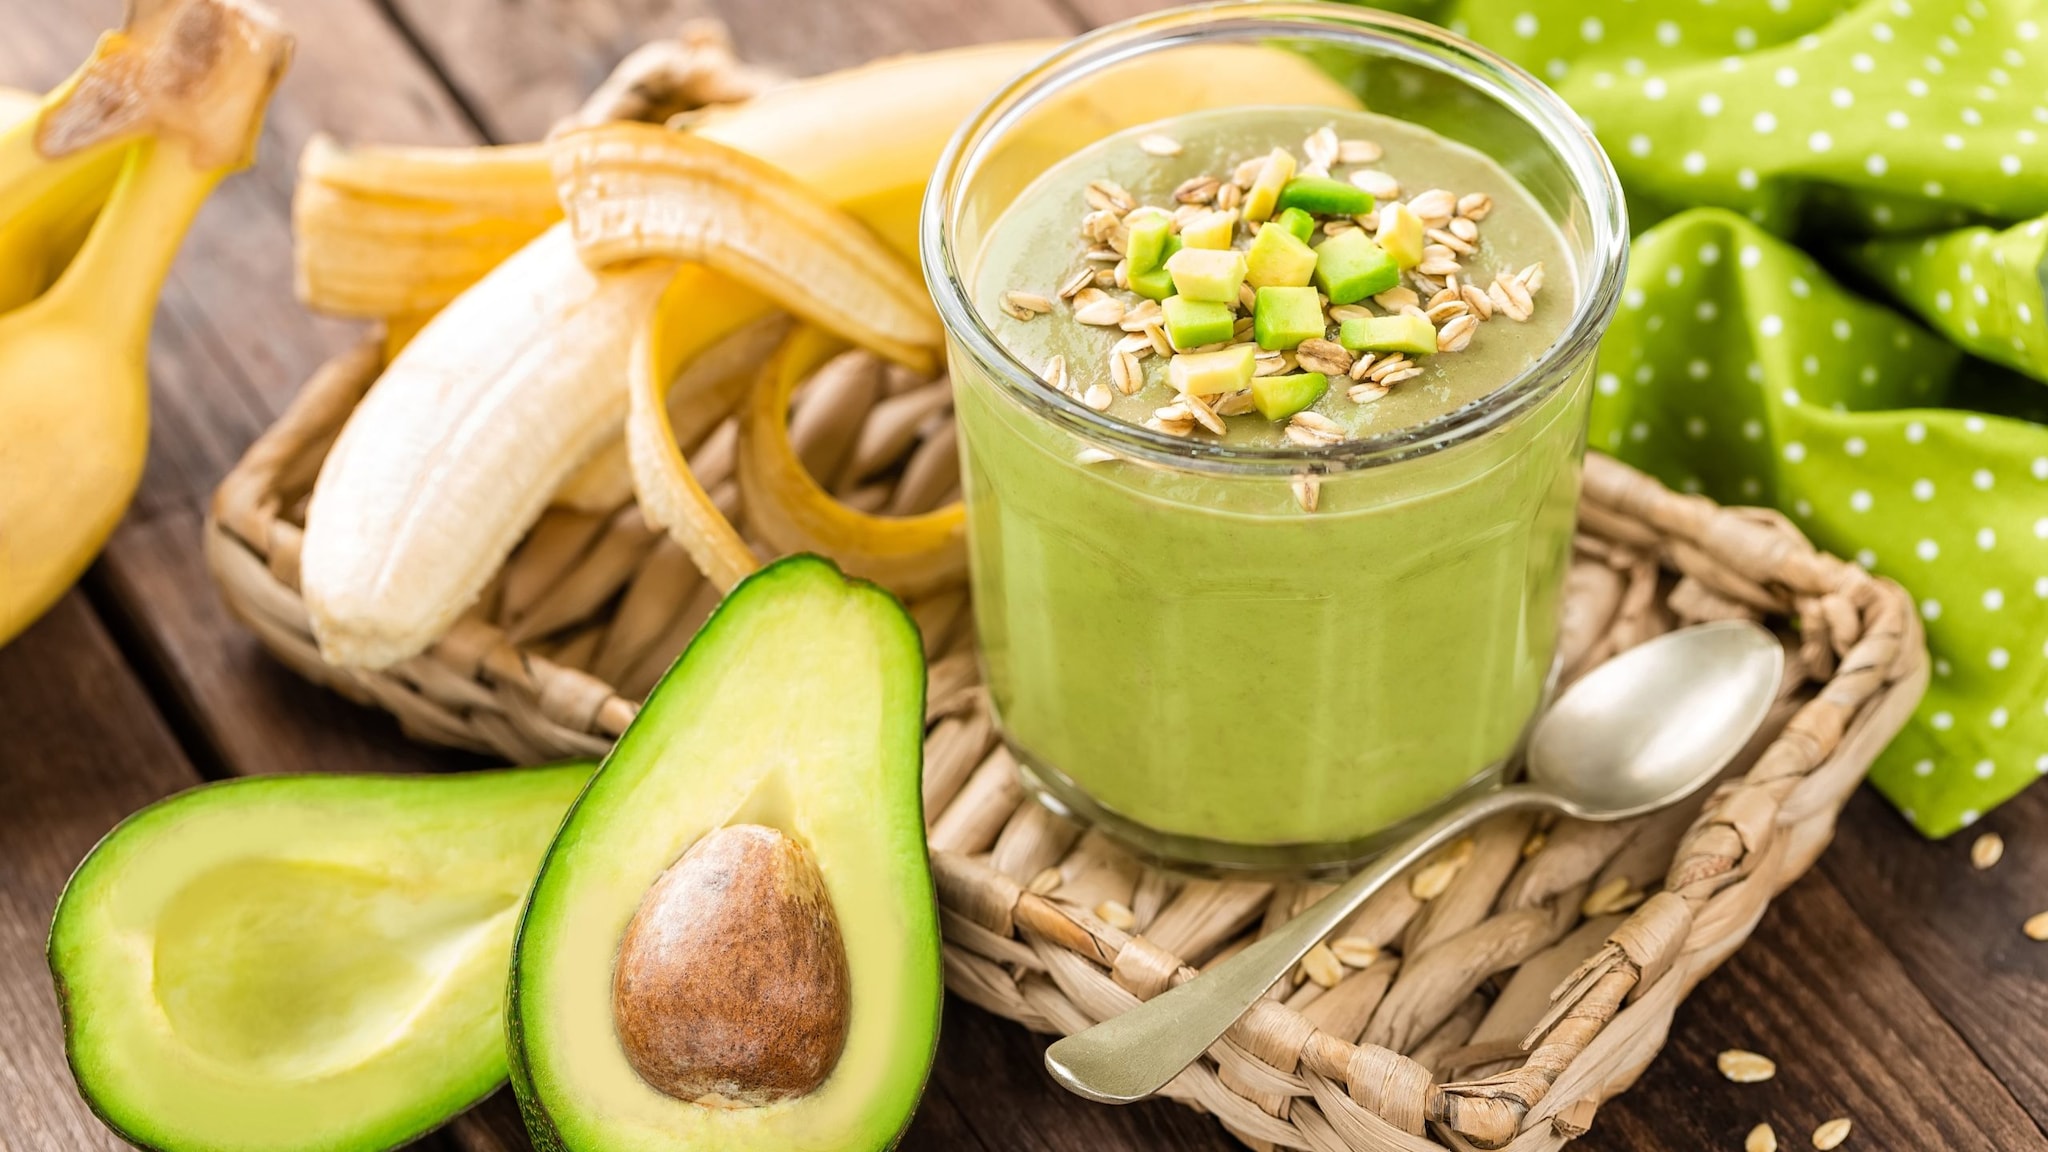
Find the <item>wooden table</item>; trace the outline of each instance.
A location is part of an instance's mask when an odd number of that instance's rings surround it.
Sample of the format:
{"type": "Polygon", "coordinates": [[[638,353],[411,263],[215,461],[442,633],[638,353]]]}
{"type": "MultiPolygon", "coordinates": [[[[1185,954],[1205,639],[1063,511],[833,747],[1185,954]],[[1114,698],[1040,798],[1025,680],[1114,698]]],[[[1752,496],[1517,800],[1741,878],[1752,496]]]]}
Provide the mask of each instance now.
{"type": "MultiPolygon", "coordinates": [[[[702,14],[724,18],[747,58],[807,74],[884,54],[1005,38],[1066,35],[1153,5],[1145,0],[271,0],[298,37],[298,56],[271,109],[256,170],[229,180],[201,215],[163,296],[152,352],[154,427],[143,494],[82,586],[0,657],[0,1152],[65,1152],[122,1147],[86,1110],[67,1075],[41,947],[60,884],[93,841],[133,808],[207,778],[269,772],[443,769],[477,762],[408,744],[390,720],[306,685],[268,658],[223,611],[199,556],[201,512],[212,487],[316,364],[351,341],[352,328],[306,315],[291,298],[289,204],[297,153],[316,131],[356,140],[445,144],[535,138],[634,45],[702,14]]],[[[1770,1119],[1792,1149],[1822,1120],[1844,1114],[1857,1122],[1851,1149],[2048,1150],[2048,949],[2019,935],[2020,919],[2048,905],[2048,789],[2037,788],[1987,820],[2012,846],[1996,871],[1972,871],[1966,841],[1926,844],[1867,790],[1849,805],[1838,844],[1766,916],[1753,941],[1681,1009],[1668,1051],[1633,1091],[1603,1110],[1586,1148],[1648,1150],[1735,1149],[1755,1122],[1770,1119]],[[1734,1086],[1714,1073],[1714,1053],[1740,1044],[1775,1056],[1781,1073],[1766,1085],[1734,1086]]],[[[1230,1149],[1236,1146],[1205,1118],[1174,1105],[1094,1107],[1061,1094],[1039,1068],[1042,1040],[955,1000],[949,1002],[937,1069],[905,1148],[924,1150],[1230,1149]]],[[[0,83],[42,88],[61,80],[119,14],[117,0],[0,0],[0,83]]],[[[528,1145],[505,1094],[420,1145],[436,1152],[514,1152],[528,1145]]]]}

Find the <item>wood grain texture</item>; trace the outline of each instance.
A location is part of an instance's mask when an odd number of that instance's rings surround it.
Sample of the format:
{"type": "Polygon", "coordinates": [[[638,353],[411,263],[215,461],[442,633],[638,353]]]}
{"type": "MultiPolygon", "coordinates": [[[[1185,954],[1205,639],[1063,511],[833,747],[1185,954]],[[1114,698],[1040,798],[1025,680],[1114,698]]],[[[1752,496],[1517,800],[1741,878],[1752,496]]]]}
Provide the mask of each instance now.
{"type": "Polygon", "coordinates": [[[389,713],[357,705],[289,673],[227,612],[200,555],[201,517],[194,509],[177,507],[146,520],[129,520],[87,580],[111,623],[120,628],[132,655],[144,665],[179,723],[190,728],[189,740],[211,758],[200,769],[210,774],[252,775],[279,772],[399,772],[488,766],[491,760],[407,741],[389,713]]]}
{"type": "Polygon", "coordinates": [[[130,812],[199,780],[83,597],[74,593],[0,653],[0,880],[0,1037],[0,1148],[13,1152],[74,1152],[127,1147],[94,1118],[76,1092],[63,1056],[58,1011],[44,956],[49,921],[64,881],[94,843],[130,812]]]}
{"type": "Polygon", "coordinates": [[[509,5],[490,0],[386,0],[495,138],[505,140],[539,139],[562,113],[575,107],[625,53],[652,38],[672,33],[690,18],[717,17],[731,29],[738,51],[748,60],[800,76],[853,65],[890,54],[1009,39],[1071,35],[1079,27],[1056,0],[967,0],[865,0],[791,4],[769,0],[549,0],[545,3],[509,5]]]}
{"type": "Polygon", "coordinates": [[[1898,959],[1902,969],[2041,1127],[2048,1130],[2048,967],[2048,945],[2025,938],[2019,927],[2027,917],[2048,909],[2048,788],[2038,785],[1996,810],[1974,827],[1936,844],[1921,839],[1876,794],[1865,788],[1849,803],[1837,841],[1822,859],[1820,870],[1898,959]],[[1969,862],[1970,847],[1981,833],[1996,831],[2007,842],[2004,858],[1991,870],[1979,872],[1969,862]]]}
{"type": "Polygon", "coordinates": [[[1849,1116],[1858,1130],[1850,1147],[1924,1152],[2015,1152],[2048,1149],[2048,1139],[1939,1012],[1881,940],[1857,915],[1825,874],[1808,874],[1771,905],[1750,942],[1691,995],[1677,1013],[1671,1042],[1636,1087],[1603,1108],[1592,1131],[1577,1144],[1588,1152],[1740,1148],[1744,1134],[1759,1121],[1772,1122],[1784,1149],[1804,1148],[1814,1127],[1835,1116],[1849,1116]],[[1779,1065],[1776,1077],[1762,1084],[1734,1084],[1717,1073],[1715,1055],[1731,1047],[1767,1054],[1779,1065]]]}

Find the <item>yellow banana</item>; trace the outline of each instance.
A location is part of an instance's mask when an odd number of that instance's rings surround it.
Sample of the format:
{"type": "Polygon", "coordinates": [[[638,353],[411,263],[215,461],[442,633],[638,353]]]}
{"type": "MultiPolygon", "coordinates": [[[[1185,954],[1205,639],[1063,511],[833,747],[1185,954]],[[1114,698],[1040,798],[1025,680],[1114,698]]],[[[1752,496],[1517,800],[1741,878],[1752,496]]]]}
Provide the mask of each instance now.
{"type": "MultiPolygon", "coordinates": [[[[422,651],[471,605],[543,508],[568,477],[617,435],[626,412],[627,364],[636,331],[663,290],[686,292],[694,304],[680,322],[690,359],[780,309],[767,298],[703,267],[657,262],[594,275],[580,264],[559,224],[456,298],[407,343],[346,425],[315,486],[302,556],[302,586],[324,657],[340,664],[383,667],[422,651]]],[[[832,75],[773,91],[761,115],[734,118],[712,113],[701,135],[773,163],[830,202],[880,210],[896,223],[886,238],[905,253],[914,242],[914,202],[952,129],[1001,79],[1044,51],[1037,44],[957,50],[832,75]],[[813,144],[846,132],[857,125],[876,147],[813,144]]],[[[722,576],[753,558],[729,555],[722,576]]],[[[673,437],[666,407],[659,427],[673,437]]],[[[812,286],[829,297],[832,284],[812,286]]]]}
{"type": "Polygon", "coordinates": [[[878,582],[909,597],[959,583],[966,573],[965,514],[959,503],[915,516],[880,516],[857,511],[840,503],[806,470],[789,436],[790,398],[797,387],[845,345],[807,327],[789,338],[768,366],[741,413],[738,475],[751,528],[784,553],[812,551],[832,556],[850,572],[878,582]]]}
{"type": "Polygon", "coordinates": [[[0,87],[0,131],[13,126],[39,110],[43,98],[34,93],[12,88],[0,87]]]}
{"type": "Polygon", "coordinates": [[[64,220],[62,197],[74,196],[94,165],[112,165],[118,171],[82,245],[46,291],[0,317],[0,644],[19,633],[71,585],[117,523],[140,477],[147,437],[146,352],[155,300],[183,234],[204,198],[225,174],[246,165],[269,94],[289,59],[290,42],[261,11],[236,0],[154,0],[132,4],[127,26],[103,36],[83,70],[0,140],[0,222],[64,220]]]}
{"type": "Polygon", "coordinates": [[[77,251],[120,172],[127,151],[120,141],[38,164],[26,151],[31,149],[44,97],[11,89],[0,89],[0,152],[13,154],[4,169],[19,177],[0,212],[0,313],[11,310],[45,292],[77,251]]]}

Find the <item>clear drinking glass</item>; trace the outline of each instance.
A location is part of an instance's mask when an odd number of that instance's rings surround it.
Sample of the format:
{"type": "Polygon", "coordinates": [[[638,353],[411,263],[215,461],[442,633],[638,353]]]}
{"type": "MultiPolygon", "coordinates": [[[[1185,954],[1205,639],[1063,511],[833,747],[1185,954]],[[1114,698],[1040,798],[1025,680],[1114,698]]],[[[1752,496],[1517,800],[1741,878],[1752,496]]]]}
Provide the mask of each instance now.
{"type": "MultiPolygon", "coordinates": [[[[1484,49],[1416,20],[1329,4],[1229,3],[1155,13],[1078,38],[1008,85],[956,136],[926,195],[921,243],[926,276],[946,327],[965,473],[975,613],[987,682],[1002,733],[1041,799],[1158,859],[1214,867],[1292,871],[1361,860],[1470,789],[1491,786],[1547,693],[1574,520],[1593,354],[1618,298],[1626,260],[1626,215],[1613,171],[1584,124],[1537,79],[1484,49]],[[1573,263],[1574,313],[1560,340],[1485,397],[1415,428],[1320,448],[1246,449],[1162,434],[1100,414],[1046,386],[999,343],[970,296],[989,227],[1046,167],[1106,135],[1191,109],[1187,78],[1217,71],[1219,53],[1298,53],[1352,88],[1370,110],[1414,122],[1494,158],[1551,214],[1573,263]],[[1305,513],[1296,493],[1310,476],[1317,488],[1316,512],[1305,513]]],[[[1199,96],[1222,108],[1245,92],[1199,96]]]]}

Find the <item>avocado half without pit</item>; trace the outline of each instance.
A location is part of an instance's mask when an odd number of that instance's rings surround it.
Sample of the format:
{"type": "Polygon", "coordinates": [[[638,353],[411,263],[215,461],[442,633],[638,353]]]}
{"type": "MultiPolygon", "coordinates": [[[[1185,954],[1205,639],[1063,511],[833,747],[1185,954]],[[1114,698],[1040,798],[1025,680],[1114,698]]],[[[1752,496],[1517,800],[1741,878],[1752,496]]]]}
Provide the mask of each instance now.
{"type": "Polygon", "coordinates": [[[931,1065],[942,993],[940,947],[921,807],[924,665],[917,629],[894,598],[814,557],[795,557],[765,568],[734,589],[652,694],[566,818],[536,877],[513,949],[507,1021],[512,1078],[530,1133],[541,1152],[676,1152],[747,1148],[853,1152],[890,1148],[909,1121],[931,1065]]]}
{"type": "Polygon", "coordinates": [[[372,1152],[408,1143],[491,1093],[507,1076],[503,1016],[506,964],[523,897],[562,817],[595,768],[588,763],[434,776],[272,776],[202,785],[139,811],[110,833],[78,867],[57,905],[48,948],[71,1066],[82,1096],[103,1120],[132,1144],[162,1152],[372,1152]]]}

